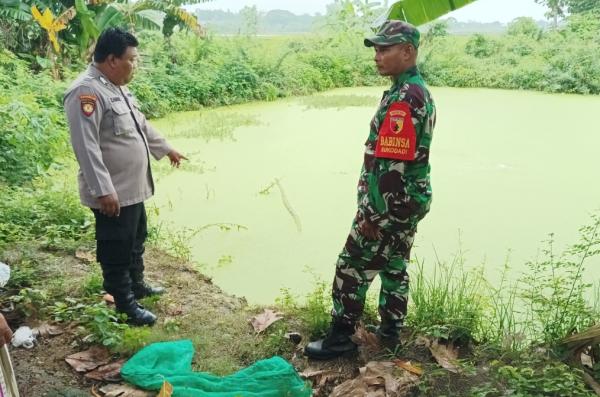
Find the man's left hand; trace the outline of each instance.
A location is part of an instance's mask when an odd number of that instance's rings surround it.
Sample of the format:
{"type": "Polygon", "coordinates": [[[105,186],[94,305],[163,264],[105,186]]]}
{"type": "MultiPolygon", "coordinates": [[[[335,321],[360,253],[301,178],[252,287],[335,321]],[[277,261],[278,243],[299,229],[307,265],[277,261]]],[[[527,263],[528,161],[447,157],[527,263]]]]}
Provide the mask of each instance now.
{"type": "Polygon", "coordinates": [[[175,150],[173,150],[167,154],[171,164],[171,166],[179,168],[181,164],[182,160],[187,160],[187,157],[186,157],[175,150]]]}

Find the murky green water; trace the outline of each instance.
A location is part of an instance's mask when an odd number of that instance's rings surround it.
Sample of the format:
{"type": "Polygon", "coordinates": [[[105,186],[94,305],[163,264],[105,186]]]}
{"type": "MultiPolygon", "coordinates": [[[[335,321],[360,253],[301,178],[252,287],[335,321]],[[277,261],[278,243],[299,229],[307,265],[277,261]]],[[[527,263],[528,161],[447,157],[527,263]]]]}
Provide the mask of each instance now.
{"type": "MultiPolygon", "coordinates": [[[[182,227],[194,228],[216,223],[228,223],[246,226],[247,230],[225,231],[210,227],[191,239],[194,257],[223,289],[231,293],[245,296],[252,302],[271,302],[284,286],[299,294],[311,289],[312,272],[327,280],[332,279],[336,257],[344,242],[356,209],[355,188],[370,120],[381,94],[381,87],[336,90],[317,97],[247,105],[199,113],[176,114],[154,123],[180,150],[190,154],[189,172],[164,173],[159,179],[155,204],[161,207],[160,218],[182,227]]],[[[600,168],[600,98],[507,91],[433,88],[438,108],[438,121],[432,152],[434,200],[431,213],[420,225],[413,255],[429,263],[449,259],[461,246],[470,265],[485,263],[493,279],[493,270],[502,266],[510,249],[510,261],[517,275],[526,260],[534,258],[548,233],[554,232],[559,244],[575,242],[578,228],[586,222],[590,213],[600,208],[600,184],[597,179],[600,168]]],[[[597,273],[587,271],[591,280],[596,281],[597,273]]]]}

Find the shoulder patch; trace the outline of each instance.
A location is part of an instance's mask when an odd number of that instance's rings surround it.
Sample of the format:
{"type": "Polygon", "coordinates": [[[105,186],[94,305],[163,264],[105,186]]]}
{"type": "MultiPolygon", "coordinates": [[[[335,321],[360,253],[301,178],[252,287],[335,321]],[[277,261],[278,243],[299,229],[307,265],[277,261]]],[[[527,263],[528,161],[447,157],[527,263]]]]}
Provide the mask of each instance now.
{"type": "Polygon", "coordinates": [[[415,159],[416,149],[416,131],[412,119],[410,105],[406,102],[394,102],[389,108],[378,134],[375,156],[379,158],[385,158],[394,160],[411,161],[415,159]]]}
{"type": "Polygon", "coordinates": [[[97,97],[94,95],[89,94],[87,95],[81,95],[79,96],[81,107],[82,113],[87,117],[91,116],[95,111],[96,109],[97,97]]]}

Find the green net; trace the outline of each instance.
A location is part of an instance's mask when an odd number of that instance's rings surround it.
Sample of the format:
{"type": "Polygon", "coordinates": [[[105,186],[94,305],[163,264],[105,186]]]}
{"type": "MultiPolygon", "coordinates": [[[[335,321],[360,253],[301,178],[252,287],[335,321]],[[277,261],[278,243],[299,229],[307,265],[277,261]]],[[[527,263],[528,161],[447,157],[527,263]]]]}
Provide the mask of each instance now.
{"type": "Polygon", "coordinates": [[[280,357],[276,357],[259,361],[253,365],[228,376],[220,377],[205,373],[192,371],[191,363],[194,355],[194,347],[189,339],[180,341],[155,343],[144,348],[134,355],[121,369],[121,375],[126,381],[143,389],[152,390],[160,390],[165,380],[172,384],[174,388],[173,397],[307,397],[311,396],[313,390],[299,376],[295,370],[287,361],[280,357]]]}

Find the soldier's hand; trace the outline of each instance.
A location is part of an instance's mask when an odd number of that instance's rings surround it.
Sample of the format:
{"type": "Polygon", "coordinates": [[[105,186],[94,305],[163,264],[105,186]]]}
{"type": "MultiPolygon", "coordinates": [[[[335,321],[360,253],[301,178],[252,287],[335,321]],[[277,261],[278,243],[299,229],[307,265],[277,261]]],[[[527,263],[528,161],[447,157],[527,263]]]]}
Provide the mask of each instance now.
{"type": "Polygon", "coordinates": [[[10,342],[13,334],[4,317],[0,314],[0,347],[10,342]]]}
{"type": "Polygon", "coordinates": [[[381,239],[382,235],[381,229],[378,225],[367,220],[362,220],[359,225],[360,232],[363,236],[369,240],[376,240],[381,239]]]}
{"type": "Polygon", "coordinates": [[[182,160],[187,160],[187,157],[186,157],[175,150],[173,150],[166,155],[170,158],[169,159],[171,164],[171,166],[179,168],[180,165],[182,160]]]}
{"type": "Polygon", "coordinates": [[[98,200],[100,204],[100,212],[105,215],[109,217],[118,217],[120,214],[120,207],[118,199],[116,193],[112,193],[112,194],[100,197],[98,200]]]}

